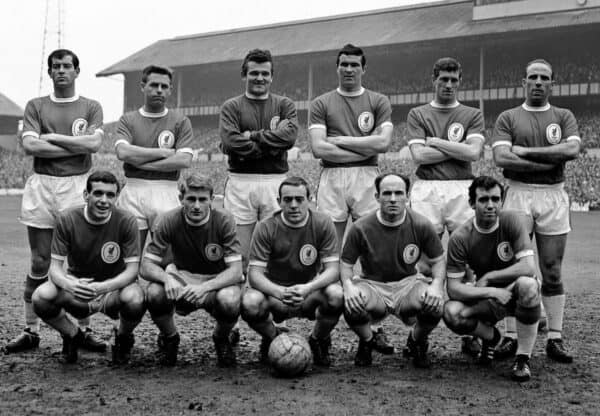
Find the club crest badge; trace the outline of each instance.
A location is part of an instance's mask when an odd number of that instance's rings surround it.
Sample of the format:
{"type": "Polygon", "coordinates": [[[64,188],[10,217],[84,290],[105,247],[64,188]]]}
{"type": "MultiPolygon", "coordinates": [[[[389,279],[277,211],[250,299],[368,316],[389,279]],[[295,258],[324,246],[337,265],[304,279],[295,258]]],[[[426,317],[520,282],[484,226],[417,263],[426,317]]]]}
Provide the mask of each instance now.
{"type": "Polygon", "coordinates": [[[420,251],[416,244],[410,244],[405,247],[405,248],[403,252],[403,259],[405,263],[406,264],[410,264],[415,263],[418,259],[420,255],[420,251]]]}
{"type": "Polygon", "coordinates": [[[318,253],[316,249],[313,245],[310,244],[306,244],[301,248],[299,258],[300,256],[300,262],[304,265],[306,266],[310,266],[314,264],[317,258],[318,253]]]}
{"type": "Polygon", "coordinates": [[[374,121],[374,116],[371,112],[365,111],[360,114],[358,118],[358,126],[362,133],[368,133],[372,131],[374,125],[375,119],[374,121]]]}
{"type": "Polygon", "coordinates": [[[561,141],[562,137],[562,133],[561,128],[558,124],[554,123],[551,123],[546,129],[546,137],[547,141],[551,144],[557,144],[561,141]]]}
{"type": "Polygon", "coordinates": [[[75,136],[81,136],[85,134],[88,127],[88,121],[82,118],[77,118],[72,124],[72,135],[75,136]]]}
{"type": "Polygon", "coordinates": [[[280,117],[279,116],[275,116],[271,119],[270,124],[270,130],[275,130],[277,127],[280,121],[280,117]]]}
{"type": "Polygon", "coordinates": [[[116,242],[110,241],[105,243],[102,247],[101,252],[101,257],[104,262],[108,264],[113,264],[119,260],[120,256],[120,246],[116,242]]]}
{"type": "Polygon", "coordinates": [[[453,123],[452,123],[448,129],[447,134],[449,141],[455,142],[459,142],[462,140],[464,133],[464,128],[462,124],[457,122],[453,123]]]}
{"type": "Polygon", "coordinates": [[[175,141],[174,135],[171,131],[167,130],[163,130],[158,136],[158,146],[163,149],[166,148],[168,149],[173,148],[175,141]]]}
{"type": "Polygon", "coordinates": [[[205,248],[205,252],[206,258],[210,261],[216,261],[220,260],[223,256],[223,250],[221,246],[217,244],[211,243],[212,244],[208,244],[205,248]]]}
{"type": "Polygon", "coordinates": [[[497,248],[497,252],[498,256],[502,261],[507,262],[511,260],[513,258],[514,254],[512,249],[509,243],[505,241],[499,244],[497,248]]]}

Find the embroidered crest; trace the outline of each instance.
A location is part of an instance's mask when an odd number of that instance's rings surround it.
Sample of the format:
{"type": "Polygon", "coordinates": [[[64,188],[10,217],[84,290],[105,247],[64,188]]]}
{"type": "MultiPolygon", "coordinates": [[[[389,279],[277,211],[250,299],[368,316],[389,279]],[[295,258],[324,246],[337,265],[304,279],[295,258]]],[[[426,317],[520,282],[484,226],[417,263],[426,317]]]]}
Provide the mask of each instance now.
{"type": "Polygon", "coordinates": [[[174,134],[171,131],[167,130],[163,130],[158,136],[158,146],[161,148],[173,148],[175,140],[174,134]]]}
{"type": "Polygon", "coordinates": [[[101,257],[104,262],[108,264],[112,264],[118,261],[120,257],[120,246],[116,242],[110,241],[105,243],[102,247],[101,252],[101,257]]]}
{"type": "Polygon", "coordinates": [[[403,259],[406,264],[411,264],[415,262],[416,262],[420,255],[420,251],[416,244],[410,244],[405,247],[405,248],[403,252],[403,259]]]}
{"type": "Polygon", "coordinates": [[[220,260],[223,256],[223,250],[221,246],[217,244],[211,243],[205,247],[205,252],[206,258],[210,261],[216,261],[220,260]]]}
{"type": "Polygon", "coordinates": [[[85,134],[88,127],[88,121],[82,118],[77,118],[72,124],[72,135],[75,136],[81,136],[85,134]]]}
{"type": "Polygon", "coordinates": [[[462,124],[457,122],[453,123],[452,123],[448,129],[447,134],[449,140],[453,142],[459,142],[462,140],[464,133],[464,128],[462,124]]]}
{"type": "Polygon", "coordinates": [[[271,119],[270,124],[270,130],[275,130],[277,127],[280,121],[280,117],[279,116],[275,116],[271,119]]]}
{"type": "Polygon", "coordinates": [[[373,129],[374,123],[375,122],[373,114],[371,112],[365,111],[360,114],[358,118],[358,126],[360,130],[364,133],[369,133],[373,129]]]}
{"type": "Polygon", "coordinates": [[[513,257],[514,255],[513,251],[509,243],[505,241],[503,241],[498,245],[497,250],[498,257],[503,261],[506,262],[510,261],[513,257]]]}
{"type": "Polygon", "coordinates": [[[299,258],[300,256],[300,261],[302,264],[306,266],[310,266],[316,262],[317,256],[318,253],[316,249],[313,245],[309,244],[306,244],[301,248],[299,258]]]}
{"type": "Polygon", "coordinates": [[[561,127],[557,124],[553,123],[549,125],[548,126],[546,130],[546,137],[548,142],[553,145],[558,143],[561,141],[562,135],[561,127]]]}

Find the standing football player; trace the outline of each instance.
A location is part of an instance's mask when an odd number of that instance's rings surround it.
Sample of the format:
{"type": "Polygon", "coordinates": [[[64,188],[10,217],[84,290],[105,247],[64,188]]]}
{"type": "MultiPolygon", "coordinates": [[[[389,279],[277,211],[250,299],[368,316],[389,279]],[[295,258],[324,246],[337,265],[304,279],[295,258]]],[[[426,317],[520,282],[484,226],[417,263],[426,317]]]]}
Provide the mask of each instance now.
{"type": "Polygon", "coordinates": [[[511,376],[518,381],[528,381],[531,376],[529,361],[535,342],[541,302],[540,285],[535,276],[534,254],[530,239],[518,213],[508,210],[501,210],[504,191],[501,184],[493,177],[482,176],[474,179],[469,189],[469,201],[475,212],[475,216],[456,229],[449,238],[447,261],[447,287],[449,298],[444,307],[444,319],[447,327],[459,334],[471,334],[483,340],[479,361],[481,365],[489,365],[494,357],[495,348],[501,340],[501,333],[492,325],[508,314],[516,316],[519,348],[511,376]],[[475,286],[464,282],[467,266],[472,269],[476,277],[475,286]]]}
{"type": "Polygon", "coordinates": [[[123,167],[127,182],[119,198],[118,205],[134,214],[137,219],[140,232],[140,243],[143,250],[148,232],[152,228],[157,216],[179,206],[177,183],[181,170],[190,167],[193,155],[193,133],[190,119],[166,107],[166,103],[172,92],[173,73],[169,68],[151,65],[142,70],[141,90],[144,96],[144,104],[140,109],[126,113],[120,118],[116,134],[115,147],[117,158],[124,162],[123,167]]]}
{"type": "Polygon", "coordinates": [[[269,217],[278,209],[277,198],[278,187],[288,173],[287,150],[293,147],[296,140],[298,127],[295,104],[289,98],[270,93],[274,73],[273,60],[269,50],[253,49],[243,59],[241,73],[245,86],[244,94],[227,100],[221,107],[219,126],[222,151],[228,156],[229,174],[224,193],[224,207],[234,215],[244,261],[244,274],[246,271],[251,237],[257,221],[269,217]]]}
{"type": "MultiPolygon", "coordinates": [[[[58,214],[68,208],[81,203],[81,196],[85,186],[87,174],[91,167],[91,154],[97,152],[101,145],[104,134],[102,130],[103,118],[102,108],[98,102],[76,94],[75,82],[80,72],[79,60],[76,54],[67,49],[57,49],[48,56],[48,73],[53,83],[53,94],[29,100],[26,106],[21,137],[25,153],[34,157],[33,168],[35,173],[27,180],[22,200],[20,220],[26,226],[31,254],[31,266],[25,281],[24,295],[25,307],[25,326],[24,332],[4,346],[3,351],[9,354],[39,347],[39,318],[34,314],[31,297],[35,289],[47,281],[50,262],[52,236],[58,214]]],[[[83,319],[79,323],[84,329],[84,341],[82,347],[92,351],[103,352],[107,344],[96,339],[89,327],[89,319],[83,319]]]]}
{"type": "Polygon", "coordinates": [[[58,331],[63,338],[62,356],[67,363],[75,363],[78,357],[78,350],[84,341],[84,333],[66,316],[65,310],[75,317],[84,318],[100,311],[111,318],[120,320],[119,329],[115,328],[115,343],[112,348],[113,364],[123,364],[128,362],[134,341],[133,332],[145,313],[143,290],[136,282],[140,258],[136,219],[128,212],[114,207],[119,191],[119,183],[112,173],[98,170],[88,177],[84,195],[85,205],[69,209],[58,217],[52,243],[51,253],[50,280],[37,288],[33,295],[33,305],[36,313],[49,325],[58,331]],[[66,260],[69,269],[63,268],[66,260]]]}
{"type": "Polygon", "coordinates": [[[337,323],[343,310],[343,295],[339,280],[339,258],[334,226],[328,215],[309,209],[310,194],[306,181],[298,177],[289,177],[280,184],[278,200],[282,210],[258,224],[253,236],[250,255],[249,276],[250,287],[245,292],[242,301],[242,316],[254,330],[261,335],[260,356],[262,362],[267,362],[270,343],[280,333],[274,322],[281,322],[292,317],[301,317],[316,321],[309,342],[315,365],[329,366],[331,362],[329,351],[331,340],[330,334],[337,323]]]}
{"type": "MultiPolygon", "coordinates": [[[[565,292],[561,276],[561,268],[568,234],[570,230],[569,199],[564,187],[564,171],[566,162],[577,158],[581,144],[576,120],[571,111],[550,105],[549,101],[554,83],[554,73],[551,64],[540,58],[528,63],[525,69],[525,77],[522,81],[526,99],[522,105],[503,112],[497,119],[493,135],[493,150],[495,163],[502,168],[508,185],[504,208],[518,211],[523,217],[530,236],[535,235],[542,281],[542,302],[547,315],[548,329],[546,350],[547,356],[558,362],[571,363],[573,358],[564,345],[562,339],[565,292]]],[[[515,340],[507,339],[503,346],[508,351],[514,351],[515,340]]]]}
{"type": "MultiPolygon", "coordinates": [[[[450,233],[474,214],[465,195],[473,177],[471,163],[478,160],[481,156],[484,142],[484,119],[480,110],[458,103],[457,94],[462,78],[462,69],[460,63],[453,58],[445,57],[437,60],[433,66],[432,77],[434,98],[430,103],[411,109],[407,118],[408,143],[414,161],[417,166],[416,175],[418,179],[413,185],[410,201],[412,209],[428,218],[433,224],[440,238],[446,229],[450,233]]],[[[480,346],[477,340],[470,337],[463,337],[462,350],[470,355],[479,354],[480,346]]],[[[473,274],[469,272],[464,278],[471,279],[473,274]]]]}
{"type": "Polygon", "coordinates": [[[146,294],[149,311],[154,322],[160,330],[158,341],[160,363],[164,365],[176,365],[180,336],[174,323],[174,313],[186,315],[201,308],[209,312],[217,321],[213,334],[218,366],[229,367],[236,365],[234,346],[239,335],[232,335],[231,330],[237,322],[240,312],[242,273],[242,259],[239,243],[235,234],[235,223],[231,214],[211,207],[213,196],[213,186],[209,179],[198,174],[192,174],[181,184],[179,198],[182,205],[161,216],[154,230],[152,239],[145,252],[140,274],[150,282],[146,294]],[[174,261],[164,270],[161,266],[170,249],[174,261]]]}
{"type": "Polygon", "coordinates": [[[408,337],[405,355],[413,357],[414,366],[425,368],[431,366],[427,354],[429,333],[435,328],[442,317],[445,273],[444,251],[440,240],[433,226],[426,218],[406,207],[408,200],[409,179],[393,173],[379,175],[375,180],[375,198],[381,208],[358,220],[350,229],[342,251],[341,264],[341,276],[344,292],[344,312],[346,321],[360,339],[355,359],[356,366],[368,366],[372,364],[372,349],[381,352],[370,325],[383,319],[392,314],[413,327],[408,337]],[[417,271],[416,264],[424,253],[427,257],[433,278],[427,277],[417,271]],[[358,260],[362,267],[361,276],[355,275],[353,267],[358,260]]]}
{"type": "MultiPolygon", "coordinates": [[[[341,249],[349,215],[355,220],[377,209],[377,203],[373,197],[375,190],[373,185],[375,177],[379,174],[378,163],[378,154],[387,152],[391,144],[393,128],[391,120],[392,109],[388,97],[362,87],[362,78],[366,71],[366,58],[362,49],[348,43],[338,52],[336,64],[337,68],[338,88],[318,97],[310,105],[309,133],[313,155],[320,159],[323,167],[320,177],[317,195],[317,206],[319,210],[330,215],[334,222],[339,249],[341,249]]],[[[377,327],[376,339],[385,354],[392,354],[394,349],[388,340],[382,328],[377,327]]]]}

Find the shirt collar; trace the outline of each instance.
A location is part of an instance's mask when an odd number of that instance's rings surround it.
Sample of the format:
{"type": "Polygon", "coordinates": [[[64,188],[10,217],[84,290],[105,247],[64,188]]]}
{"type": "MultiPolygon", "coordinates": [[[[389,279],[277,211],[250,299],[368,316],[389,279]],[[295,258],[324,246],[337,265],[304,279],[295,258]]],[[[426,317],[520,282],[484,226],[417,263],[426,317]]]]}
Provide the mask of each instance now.
{"type": "Polygon", "coordinates": [[[160,118],[166,116],[168,113],[168,108],[165,107],[163,111],[159,113],[155,113],[147,112],[142,106],[138,111],[143,117],[152,118],[160,118]]]}
{"type": "Polygon", "coordinates": [[[476,218],[474,216],[473,221],[474,228],[480,233],[483,234],[489,234],[497,230],[499,226],[499,218],[497,219],[495,223],[491,228],[487,229],[480,228],[477,224],[476,218]]]}
{"type": "Polygon", "coordinates": [[[269,92],[267,92],[264,94],[260,96],[256,96],[250,95],[246,90],[245,94],[246,98],[250,99],[251,100],[267,100],[269,97],[269,92]]]}
{"type": "Polygon", "coordinates": [[[55,102],[56,103],[69,103],[77,101],[79,99],[79,95],[77,94],[71,97],[56,97],[54,93],[51,93],[49,96],[51,101],[55,102]]]}
{"type": "Polygon", "coordinates": [[[210,219],[211,214],[211,210],[209,210],[208,214],[201,222],[195,223],[190,222],[182,208],[182,214],[187,224],[193,227],[199,227],[204,225],[208,223],[210,219]]]}
{"type": "Polygon", "coordinates": [[[523,103],[522,106],[523,109],[530,112],[541,112],[549,110],[551,106],[549,102],[545,105],[541,107],[536,107],[530,106],[525,103],[523,103]]]}
{"type": "Polygon", "coordinates": [[[436,100],[432,100],[430,103],[431,106],[435,108],[444,109],[449,109],[458,107],[460,104],[460,103],[457,99],[454,103],[450,104],[441,104],[434,101],[436,100]]]}
{"type": "Polygon", "coordinates": [[[393,222],[386,221],[383,217],[382,218],[381,211],[379,208],[376,212],[376,216],[378,221],[383,225],[389,227],[397,227],[404,223],[405,220],[407,215],[407,211],[405,209],[403,217],[397,221],[393,222]]]}
{"type": "Polygon", "coordinates": [[[310,209],[306,217],[301,223],[297,224],[293,224],[286,220],[284,214],[283,216],[283,212],[280,212],[280,216],[283,223],[287,226],[291,228],[301,228],[305,226],[308,222],[310,215],[310,209]]]}
{"type": "Polygon", "coordinates": [[[95,225],[101,225],[105,224],[109,222],[112,216],[112,211],[106,219],[99,221],[95,221],[90,218],[87,205],[85,205],[84,208],[84,217],[86,221],[90,224],[95,225]]]}
{"type": "Polygon", "coordinates": [[[339,86],[337,89],[338,94],[339,94],[346,97],[356,97],[361,95],[365,92],[365,88],[361,86],[361,88],[357,91],[349,92],[343,91],[339,86]]]}

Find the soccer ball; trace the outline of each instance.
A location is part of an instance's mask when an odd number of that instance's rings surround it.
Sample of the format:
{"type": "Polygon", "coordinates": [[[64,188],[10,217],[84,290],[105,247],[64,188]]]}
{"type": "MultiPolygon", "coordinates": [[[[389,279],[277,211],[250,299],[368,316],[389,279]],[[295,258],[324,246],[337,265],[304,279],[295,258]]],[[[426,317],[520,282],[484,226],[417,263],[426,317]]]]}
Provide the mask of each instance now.
{"type": "Polygon", "coordinates": [[[270,363],[277,374],[284,377],[291,377],[299,375],[306,371],[312,362],[312,353],[309,345],[306,339],[299,334],[291,333],[284,333],[279,335],[271,342],[268,355],[270,363]]]}

